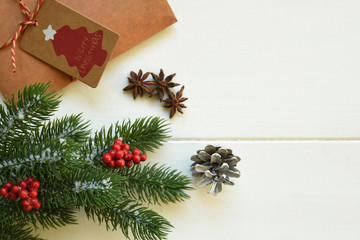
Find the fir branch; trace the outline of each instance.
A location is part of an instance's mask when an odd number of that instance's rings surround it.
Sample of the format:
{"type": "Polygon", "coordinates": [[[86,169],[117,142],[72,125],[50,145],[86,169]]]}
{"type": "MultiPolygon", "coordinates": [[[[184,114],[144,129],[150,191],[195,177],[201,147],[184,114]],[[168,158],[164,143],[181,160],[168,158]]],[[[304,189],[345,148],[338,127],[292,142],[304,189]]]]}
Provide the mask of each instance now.
{"type": "Polygon", "coordinates": [[[78,172],[74,177],[73,175],[71,181],[74,186],[73,190],[76,194],[75,195],[77,200],[76,203],[78,206],[103,207],[111,207],[117,204],[121,200],[122,196],[119,190],[120,184],[125,179],[122,177],[105,170],[97,168],[93,168],[91,169],[87,168],[78,172]]]}
{"type": "MultiPolygon", "coordinates": [[[[54,114],[60,103],[59,96],[57,96],[55,92],[51,90],[49,92],[50,83],[37,83],[24,88],[21,92],[19,89],[17,100],[15,100],[14,94],[4,102],[5,106],[0,108],[2,119],[0,124],[4,126],[11,117],[14,121],[14,123],[16,119],[21,124],[25,124],[21,127],[26,128],[35,129],[41,126],[41,122],[50,119],[48,118],[54,114]]],[[[15,124],[11,124],[11,126],[16,126],[15,124]]]]}
{"type": "Polygon", "coordinates": [[[40,182],[44,182],[44,183],[39,190],[39,198],[43,203],[43,205],[50,209],[60,207],[64,207],[70,204],[79,207],[79,206],[96,207],[111,207],[117,204],[123,197],[122,193],[119,190],[121,181],[124,181],[124,177],[115,174],[102,168],[96,168],[90,165],[89,165],[83,169],[76,171],[70,171],[64,174],[61,180],[55,179],[51,179],[47,176],[43,181],[40,178],[40,182]]]}
{"type": "Polygon", "coordinates": [[[8,147],[7,154],[0,159],[0,174],[4,177],[19,177],[31,172],[32,176],[36,175],[38,176],[42,174],[45,170],[57,176],[65,169],[76,163],[79,164],[84,165],[83,161],[78,160],[79,155],[77,153],[80,145],[86,140],[90,133],[87,129],[89,123],[83,121],[80,114],[76,115],[66,116],[61,119],[56,119],[52,121],[48,121],[40,130],[35,130],[12,144],[8,147]]]}
{"type": "Polygon", "coordinates": [[[0,228],[5,228],[3,227],[11,223],[15,223],[19,224],[23,226],[27,225],[27,224],[26,220],[21,218],[17,219],[17,212],[19,209],[18,205],[19,203],[18,202],[10,201],[9,199],[5,199],[1,197],[0,200],[0,228]],[[14,214],[11,213],[15,212],[14,213],[14,214]],[[8,217],[9,215],[9,219],[8,217]]]}
{"type": "Polygon", "coordinates": [[[107,131],[104,126],[100,130],[95,132],[94,137],[90,137],[86,143],[83,146],[80,151],[81,157],[84,160],[91,164],[93,164],[97,165],[102,164],[101,158],[104,153],[111,149],[113,142],[116,138],[116,136],[114,132],[114,125],[112,124],[107,131]]]}
{"type": "Polygon", "coordinates": [[[124,121],[120,124],[111,125],[107,131],[104,127],[95,133],[94,138],[89,138],[89,141],[82,147],[82,158],[91,163],[102,164],[101,158],[103,154],[109,151],[115,139],[120,138],[127,143],[133,148],[137,148],[144,152],[153,150],[160,147],[170,136],[168,135],[169,131],[168,126],[165,122],[167,120],[157,117],[145,117],[136,119],[133,124],[130,120],[124,121]]]}
{"type": "Polygon", "coordinates": [[[129,169],[121,169],[119,173],[128,179],[122,183],[121,189],[124,189],[130,197],[137,200],[160,204],[161,202],[166,204],[170,202],[175,203],[190,198],[190,196],[184,191],[194,189],[189,186],[192,181],[189,177],[176,170],[172,170],[164,165],[160,166],[156,164],[151,166],[148,164],[144,166],[138,165],[129,169]]]}
{"type": "Polygon", "coordinates": [[[158,149],[166,140],[166,139],[170,137],[169,132],[168,123],[167,125],[166,120],[158,117],[145,117],[136,119],[134,123],[131,122],[131,120],[123,121],[121,125],[116,125],[116,135],[129,144],[133,148],[137,148],[144,152],[148,151],[152,152],[154,149],[158,149]]]}
{"type": "Polygon", "coordinates": [[[49,118],[58,107],[60,103],[59,96],[56,95],[54,91],[48,91],[50,84],[41,83],[24,87],[23,91],[19,91],[18,95],[18,99],[16,102],[14,94],[4,102],[5,106],[0,106],[0,112],[1,116],[0,123],[0,137],[7,137],[7,133],[13,133],[11,130],[18,132],[32,130],[41,126],[42,122],[49,119],[49,118]]]}
{"type": "Polygon", "coordinates": [[[29,133],[29,131],[37,129],[42,125],[42,121],[48,120],[49,118],[58,107],[60,102],[59,97],[52,91],[48,91],[50,84],[40,83],[38,84],[34,84],[24,88],[23,91],[19,91],[18,95],[18,99],[16,102],[15,99],[14,94],[3,103],[6,106],[0,105],[0,116],[1,114],[0,123],[0,155],[4,156],[7,153],[9,144],[14,141],[29,133]]]}
{"type": "Polygon", "coordinates": [[[157,240],[166,239],[167,235],[173,227],[168,221],[157,213],[145,207],[140,207],[140,204],[135,204],[130,201],[123,201],[119,206],[112,208],[92,209],[94,208],[85,208],[85,211],[89,219],[98,220],[100,223],[105,222],[107,230],[114,230],[121,229],[126,238],[130,239],[130,232],[135,239],[152,240],[157,240]]]}
{"type": "Polygon", "coordinates": [[[36,230],[38,227],[37,223],[39,223],[42,227],[42,228],[46,229],[62,227],[71,224],[77,224],[76,219],[75,212],[76,214],[76,208],[72,206],[64,206],[66,207],[53,209],[42,208],[32,211],[29,212],[30,217],[34,217],[31,222],[35,228],[36,230]]]}
{"type": "Polygon", "coordinates": [[[160,147],[169,137],[169,128],[165,120],[157,117],[148,117],[136,119],[134,123],[129,120],[112,125],[108,129],[102,128],[93,137],[89,137],[89,122],[85,122],[80,115],[73,115],[49,121],[49,118],[57,108],[60,102],[57,96],[52,91],[48,91],[49,84],[37,84],[28,86],[19,94],[16,102],[14,95],[0,106],[0,185],[7,181],[16,183],[29,177],[33,177],[41,182],[38,197],[42,204],[40,209],[33,209],[27,212],[22,209],[21,199],[14,201],[0,197],[0,229],[1,239],[18,239],[39,240],[40,238],[31,236],[31,229],[21,227],[33,225],[35,229],[41,226],[45,228],[54,228],[75,223],[74,212],[83,205],[89,218],[97,219],[101,222],[105,222],[108,229],[121,229],[127,238],[132,236],[136,239],[164,239],[172,227],[168,221],[155,212],[138,204],[132,200],[154,203],[164,203],[181,201],[189,197],[184,191],[189,189],[190,180],[179,172],[162,166],[138,166],[131,169],[110,170],[102,167],[102,155],[110,149],[115,139],[120,138],[133,148],[137,148],[144,152],[153,150],[160,147]],[[16,236],[6,233],[7,229],[18,234],[16,236]]]}
{"type": "Polygon", "coordinates": [[[77,114],[79,115],[74,115],[66,116],[60,119],[55,119],[51,121],[46,122],[39,132],[37,130],[31,138],[37,138],[41,141],[48,139],[58,139],[62,142],[67,141],[72,141],[78,143],[85,142],[88,138],[91,132],[88,128],[89,126],[89,121],[85,122],[82,118],[82,114],[77,114]]]}
{"type": "Polygon", "coordinates": [[[31,176],[36,177],[43,176],[44,174],[61,178],[61,172],[76,165],[80,168],[81,164],[83,165],[82,161],[78,160],[74,154],[76,145],[62,143],[57,139],[45,139],[43,140],[35,138],[26,138],[21,141],[14,143],[9,149],[8,157],[0,159],[0,175],[9,180],[23,177],[24,176],[31,176]]]}
{"type": "Polygon", "coordinates": [[[75,224],[76,220],[75,216],[76,208],[71,206],[61,207],[51,209],[45,208],[47,207],[42,205],[40,209],[34,209],[28,212],[24,211],[22,208],[20,199],[17,201],[13,201],[6,199],[0,199],[0,227],[5,225],[9,223],[16,223],[25,226],[32,224],[36,230],[39,224],[44,228],[48,229],[53,228],[61,227],[70,224],[75,224]]]}
{"type": "Polygon", "coordinates": [[[11,223],[11,224],[6,225],[2,226],[0,224],[0,239],[3,240],[45,240],[37,236],[33,236],[32,234],[32,230],[30,227],[26,227],[22,226],[24,225],[11,223]]]}

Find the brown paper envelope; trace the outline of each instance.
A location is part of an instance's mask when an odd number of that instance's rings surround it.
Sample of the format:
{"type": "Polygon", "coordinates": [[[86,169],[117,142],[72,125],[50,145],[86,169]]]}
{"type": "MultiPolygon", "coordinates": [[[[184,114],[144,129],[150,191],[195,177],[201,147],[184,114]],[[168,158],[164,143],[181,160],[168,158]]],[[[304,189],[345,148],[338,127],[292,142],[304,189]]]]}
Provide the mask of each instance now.
{"type": "MultiPolygon", "coordinates": [[[[121,38],[116,45],[111,58],[115,57],[145,40],[167,27],[176,22],[176,18],[169,5],[167,0],[108,0],[104,1],[90,0],[60,0],[58,1],[120,34],[121,38]]],[[[66,86],[71,82],[69,76],[44,63],[21,50],[17,45],[15,52],[16,54],[17,71],[14,75],[12,71],[11,54],[11,46],[0,50],[0,90],[4,96],[10,96],[13,92],[23,88],[26,85],[37,82],[52,82],[54,88],[58,90],[66,86]]],[[[11,37],[16,32],[19,22],[25,20],[16,1],[0,0],[0,46],[11,37]]],[[[25,0],[25,2],[30,9],[34,8],[36,0],[25,0]]],[[[18,41],[22,41],[20,36],[18,41]]]]}

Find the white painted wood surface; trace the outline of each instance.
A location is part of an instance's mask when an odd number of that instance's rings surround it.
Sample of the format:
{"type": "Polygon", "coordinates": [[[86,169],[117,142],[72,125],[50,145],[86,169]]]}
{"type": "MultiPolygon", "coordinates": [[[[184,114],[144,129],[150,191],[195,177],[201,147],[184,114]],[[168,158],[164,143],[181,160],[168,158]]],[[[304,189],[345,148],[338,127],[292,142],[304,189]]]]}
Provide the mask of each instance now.
{"type": "MultiPolygon", "coordinates": [[[[180,204],[172,204],[154,208],[173,223],[176,228],[169,236],[170,240],[197,239],[203,240],[230,239],[269,239],[273,240],[286,239],[325,239],[329,240],[348,239],[358,240],[360,236],[360,211],[359,207],[360,191],[359,185],[360,181],[359,175],[360,143],[352,141],[328,142],[290,142],[248,141],[236,142],[230,141],[220,142],[210,142],[232,148],[242,159],[238,166],[242,173],[241,177],[235,180],[235,186],[226,186],[220,194],[215,197],[207,194],[207,188],[201,188],[191,192],[192,199],[180,204]]],[[[154,162],[166,163],[190,175],[189,166],[190,162],[189,157],[198,149],[202,148],[209,142],[197,141],[172,141],[163,147],[161,151],[149,155],[149,159],[154,162]]],[[[120,232],[106,232],[105,228],[87,220],[85,214],[80,214],[80,223],[76,226],[69,226],[56,231],[51,230],[42,234],[45,238],[53,240],[74,239],[104,239],[119,240],[124,238],[120,232]]]]}
{"type": "Polygon", "coordinates": [[[129,71],[140,69],[156,72],[162,67],[168,74],[176,72],[175,80],[186,86],[184,94],[189,97],[188,106],[184,115],[174,119],[174,137],[184,139],[211,139],[296,138],[359,138],[360,126],[360,99],[358,95],[360,83],[360,69],[358,65],[360,54],[359,1],[350,0],[342,1],[334,1],[316,0],[312,1],[252,0],[227,0],[223,1],[207,0],[170,0],[179,22],[156,36],[112,61],[97,89],[91,89],[78,82],[64,91],[63,113],[83,111],[98,126],[103,124],[106,116],[106,122],[112,122],[122,118],[150,115],[168,116],[159,103],[150,101],[146,98],[133,101],[131,97],[122,93],[122,88],[126,86],[129,71]]]}
{"type": "MultiPolygon", "coordinates": [[[[92,89],[78,81],[62,91],[63,101],[58,115],[83,112],[85,117],[92,120],[94,129],[124,119],[152,115],[167,117],[168,113],[157,100],[145,98],[133,100],[131,94],[124,94],[121,89],[127,85],[126,78],[131,70],[159,71],[162,67],[166,74],[177,73],[175,81],[185,85],[184,97],[189,97],[184,115],[178,114],[171,121],[173,139],[160,150],[149,156],[151,161],[163,163],[183,171],[189,175],[190,156],[208,143],[220,143],[232,148],[243,160],[239,165],[242,175],[234,187],[225,188],[218,197],[209,196],[204,188],[191,192],[192,198],[184,203],[155,208],[173,223],[176,228],[169,236],[169,240],[186,239],[244,239],[249,240],[278,239],[334,239],[360,240],[360,142],[355,140],[360,140],[360,69],[359,65],[360,53],[360,2],[353,0],[338,1],[332,0],[295,1],[267,0],[227,0],[223,1],[207,0],[170,0],[171,4],[179,22],[140,45],[113,60],[109,65],[98,88],[92,89]]],[[[79,214],[79,225],[42,232],[42,236],[50,240],[72,239],[124,239],[121,232],[106,232],[105,227],[88,221],[83,214],[79,214]]]]}

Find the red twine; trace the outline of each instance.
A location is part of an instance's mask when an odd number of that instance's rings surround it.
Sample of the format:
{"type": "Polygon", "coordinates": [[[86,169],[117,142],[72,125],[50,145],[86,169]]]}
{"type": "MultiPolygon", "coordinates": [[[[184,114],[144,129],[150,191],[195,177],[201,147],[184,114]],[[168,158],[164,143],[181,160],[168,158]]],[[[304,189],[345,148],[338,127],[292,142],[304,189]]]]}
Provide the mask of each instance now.
{"type": "Polygon", "coordinates": [[[0,49],[4,48],[9,45],[12,44],[11,53],[12,64],[14,73],[16,72],[16,68],[15,51],[16,43],[19,36],[27,27],[29,25],[33,25],[37,26],[39,24],[38,23],[34,18],[38,12],[44,0],[39,0],[39,1],[33,13],[32,14],[30,10],[29,9],[25,4],[23,0],[17,0],[21,9],[22,12],[27,19],[26,21],[23,21],[19,23],[19,27],[15,34],[15,35],[2,45],[1,44],[0,49]]]}

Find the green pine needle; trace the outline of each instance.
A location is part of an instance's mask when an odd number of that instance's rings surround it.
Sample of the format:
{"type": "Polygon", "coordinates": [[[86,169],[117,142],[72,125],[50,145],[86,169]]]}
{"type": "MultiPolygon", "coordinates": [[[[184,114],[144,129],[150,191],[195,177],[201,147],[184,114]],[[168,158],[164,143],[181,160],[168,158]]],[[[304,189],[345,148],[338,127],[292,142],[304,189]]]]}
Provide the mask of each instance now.
{"type": "Polygon", "coordinates": [[[121,189],[125,189],[128,195],[134,199],[151,203],[161,204],[161,202],[166,204],[170,202],[174,203],[182,201],[191,197],[184,190],[193,190],[189,186],[192,181],[189,177],[176,170],[172,170],[164,165],[160,166],[156,164],[152,165],[147,164],[146,166],[136,165],[135,167],[127,169],[123,169],[119,172],[128,179],[122,183],[121,189]]]}
{"type": "Polygon", "coordinates": [[[17,102],[13,94],[11,99],[9,98],[4,102],[5,106],[0,107],[1,120],[0,121],[0,135],[7,133],[15,133],[11,131],[19,132],[23,129],[26,133],[30,129],[36,128],[42,125],[42,122],[49,119],[57,109],[60,103],[59,96],[56,95],[54,91],[49,90],[50,83],[39,83],[24,88],[23,91],[19,91],[17,102]]]}
{"type": "Polygon", "coordinates": [[[118,206],[113,208],[93,209],[89,208],[85,208],[86,215],[95,221],[98,219],[99,223],[105,222],[107,230],[114,230],[121,229],[126,238],[130,239],[132,235],[135,239],[154,240],[158,240],[165,239],[170,231],[173,227],[168,221],[157,213],[151,210],[146,207],[142,207],[138,204],[134,203],[130,201],[125,201],[118,206]]]}
{"type": "Polygon", "coordinates": [[[146,117],[137,119],[133,123],[129,120],[127,121],[123,121],[121,125],[117,124],[115,128],[116,135],[133,148],[138,148],[143,152],[152,151],[159,148],[166,140],[166,139],[170,137],[169,132],[169,126],[166,122],[166,120],[158,117],[146,117]]]}
{"type": "Polygon", "coordinates": [[[0,206],[1,210],[0,215],[0,226],[5,225],[10,222],[10,223],[14,223],[21,224],[24,226],[33,225],[35,229],[39,229],[39,225],[43,228],[47,229],[60,227],[65,226],[69,224],[75,224],[76,220],[75,216],[76,208],[70,205],[63,207],[49,209],[44,206],[36,210],[32,210],[28,212],[24,211],[21,206],[21,201],[17,202],[10,200],[1,198],[0,202],[0,206]]]}
{"type": "Polygon", "coordinates": [[[120,125],[119,123],[111,125],[108,129],[102,128],[96,132],[94,137],[89,139],[88,143],[82,148],[82,158],[92,163],[102,164],[102,155],[108,152],[111,148],[114,142],[114,140],[119,138],[130,145],[132,149],[137,148],[144,152],[160,148],[169,136],[169,129],[165,119],[157,117],[144,117],[142,118],[136,119],[133,124],[131,120],[123,121],[120,125]]]}
{"type": "Polygon", "coordinates": [[[33,236],[32,233],[32,229],[29,227],[24,227],[23,225],[19,224],[10,224],[8,225],[0,226],[0,239],[3,240],[45,240],[42,238],[37,237],[39,236],[33,236]]]}
{"type": "Polygon", "coordinates": [[[78,143],[82,143],[86,141],[91,133],[89,129],[88,131],[89,125],[89,121],[85,122],[82,118],[82,114],[66,116],[60,119],[55,119],[51,121],[46,122],[40,131],[34,132],[34,136],[31,136],[31,138],[36,138],[40,140],[51,139],[59,139],[61,142],[66,141],[72,141],[78,143]]]}
{"type": "Polygon", "coordinates": [[[0,105],[0,156],[6,156],[9,146],[12,142],[16,142],[26,136],[33,130],[35,130],[42,126],[43,121],[47,120],[51,117],[58,107],[60,103],[59,97],[53,91],[49,90],[49,84],[39,83],[24,88],[23,91],[19,91],[18,95],[18,99],[16,102],[14,95],[3,103],[6,106],[0,105]]]}
{"type": "Polygon", "coordinates": [[[91,207],[111,207],[117,204],[123,197],[122,193],[119,190],[120,184],[125,178],[123,177],[101,168],[96,168],[90,165],[80,170],[68,172],[63,175],[61,180],[55,179],[49,179],[49,177],[39,180],[44,183],[39,192],[39,199],[48,209],[52,209],[60,207],[64,207],[70,204],[78,207],[82,206],[91,207]]]}
{"type": "Polygon", "coordinates": [[[47,138],[43,140],[36,138],[25,138],[21,141],[17,141],[10,146],[6,157],[0,158],[0,175],[8,179],[13,179],[13,176],[42,176],[45,174],[49,174],[58,178],[61,178],[62,173],[72,165],[78,164],[82,163],[73,156],[75,150],[74,145],[61,143],[58,139],[49,139],[47,138]]]}

